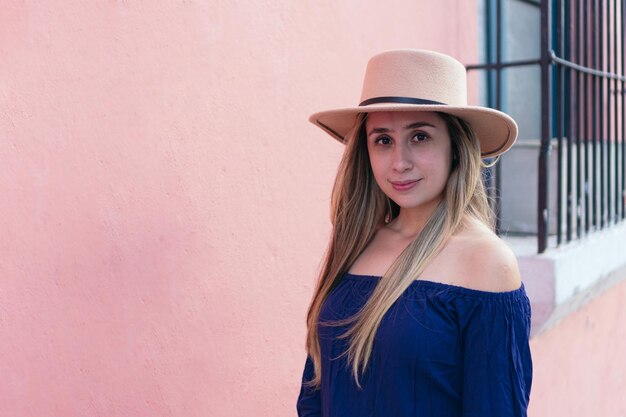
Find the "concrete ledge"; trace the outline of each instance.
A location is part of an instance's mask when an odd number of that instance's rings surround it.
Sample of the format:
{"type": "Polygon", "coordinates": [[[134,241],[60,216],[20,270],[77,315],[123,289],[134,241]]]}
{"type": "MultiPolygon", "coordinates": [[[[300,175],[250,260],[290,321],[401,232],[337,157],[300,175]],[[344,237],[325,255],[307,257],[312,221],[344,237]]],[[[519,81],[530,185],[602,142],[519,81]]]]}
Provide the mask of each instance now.
{"type": "Polygon", "coordinates": [[[558,324],[563,319],[583,306],[595,298],[600,296],[616,285],[626,280],[626,265],[618,270],[611,273],[606,277],[599,280],[592,285],[577,293],[564,302],[556,306],[556,307],[548,319],[536,332],[537,335],[546,331],[558,324]]]}
{"type": "MultiPolygon", "coordinates": [[[[626,267],[626,222],[606,230],[594,233],[584,238],[558,248],[549,250],[540,255],[529,252],[530,244],[536,241],[536,237],[526,238],[503,237],[512,248],[518,257],[522,278],[533,308],[531,336],[539,333],[546,324],[553,323],[553,316],[557,308],[570,300],[582,291],[592,289],[595,284],[626,267]]],[[[598,292],[591,291],[589,297],[598,292]]]]}

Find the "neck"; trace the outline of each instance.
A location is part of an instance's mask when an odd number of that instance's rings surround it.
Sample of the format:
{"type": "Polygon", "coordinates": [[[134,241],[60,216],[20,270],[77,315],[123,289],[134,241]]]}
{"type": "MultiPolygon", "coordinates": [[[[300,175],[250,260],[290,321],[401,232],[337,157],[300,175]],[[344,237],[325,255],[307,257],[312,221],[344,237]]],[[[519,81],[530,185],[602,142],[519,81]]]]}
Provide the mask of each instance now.
{"type": "Polygon", "coordinates": [[[421,232],[432,215],[435,211],[441,199],[439,199],[430,203],[426,206],[422,206],[413,208],[401,208],[399,214],[388,226],[391,229],[406,238],[412,240],[421,232]]]}

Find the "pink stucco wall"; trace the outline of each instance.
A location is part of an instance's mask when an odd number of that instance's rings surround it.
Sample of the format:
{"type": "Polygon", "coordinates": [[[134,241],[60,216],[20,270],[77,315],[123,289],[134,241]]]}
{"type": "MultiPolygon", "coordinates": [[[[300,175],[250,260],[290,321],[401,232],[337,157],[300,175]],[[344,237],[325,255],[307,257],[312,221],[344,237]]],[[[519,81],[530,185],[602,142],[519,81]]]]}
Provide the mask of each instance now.
{"type": "Polygon", "coordinates": [[[534,377],[528,417],[545,417],[560,416],[577,417],[600,416],[626,416],[626,362],[624,358],[626,350],[626,287],[626,269],[623,269],[621,282],[610,288],[562,319],[556,326],[536,336],[530,343],[534,362],[534,377]]]}
{"type": "Polygon", "coordinates": [[[331,183],[342,148],[306,121],[311,111],[356,103],[366,58],[382,50],[401,47],[430,48],[453,54],[466,63],[476,62],[475,1],[444,0],[383,2],[291,1],[228,2],[208,1],[46,1],[6,0],[0,11],[0,416],[208,416],[293,415],[303,360],[304,315],[329,229],[327,218],[331,183]]]}

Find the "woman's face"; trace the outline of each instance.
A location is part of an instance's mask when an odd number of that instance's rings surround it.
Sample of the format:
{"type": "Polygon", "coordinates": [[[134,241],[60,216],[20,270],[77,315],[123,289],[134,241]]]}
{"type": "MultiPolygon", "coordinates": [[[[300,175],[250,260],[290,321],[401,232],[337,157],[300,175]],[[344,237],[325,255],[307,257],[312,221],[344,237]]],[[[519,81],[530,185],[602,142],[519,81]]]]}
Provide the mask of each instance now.
{"type": "Polygon", "coordinates": [[[451,168],[451,142],[445,121],[436,112],[374,112],[367,115],[366,124],[367,146],[372,170],[377,183],[386,195],[403,209],[431,211],[436,207],[443,195],[451,168]]]}

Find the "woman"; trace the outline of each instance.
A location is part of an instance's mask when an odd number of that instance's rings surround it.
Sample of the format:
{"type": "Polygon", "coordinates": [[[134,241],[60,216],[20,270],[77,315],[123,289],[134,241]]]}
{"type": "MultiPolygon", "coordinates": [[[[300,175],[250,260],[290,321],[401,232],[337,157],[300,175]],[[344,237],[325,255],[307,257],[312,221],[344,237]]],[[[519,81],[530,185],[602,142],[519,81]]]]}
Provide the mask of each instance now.
{"type": "Polygon", "coordinates": [[[333,188],[331,218],[333,226],[332,237],[308,314],[307,357],[297,408],[299,416],[526,416],[531,385],[532,362],[528,343],[531,311],[514,254],[493,232],[493,218],[481,179],[482,158],[497,156],[511,147],[517,136],[517,126],[509,116],[496,110],[466,105],[466,74],[463,65],[449,56],[429,51],[401,50],[379,54],[368,62],[360,106],[352,108],[326,111],[312,115],[310,120],[347,145],[333,188]]]}

